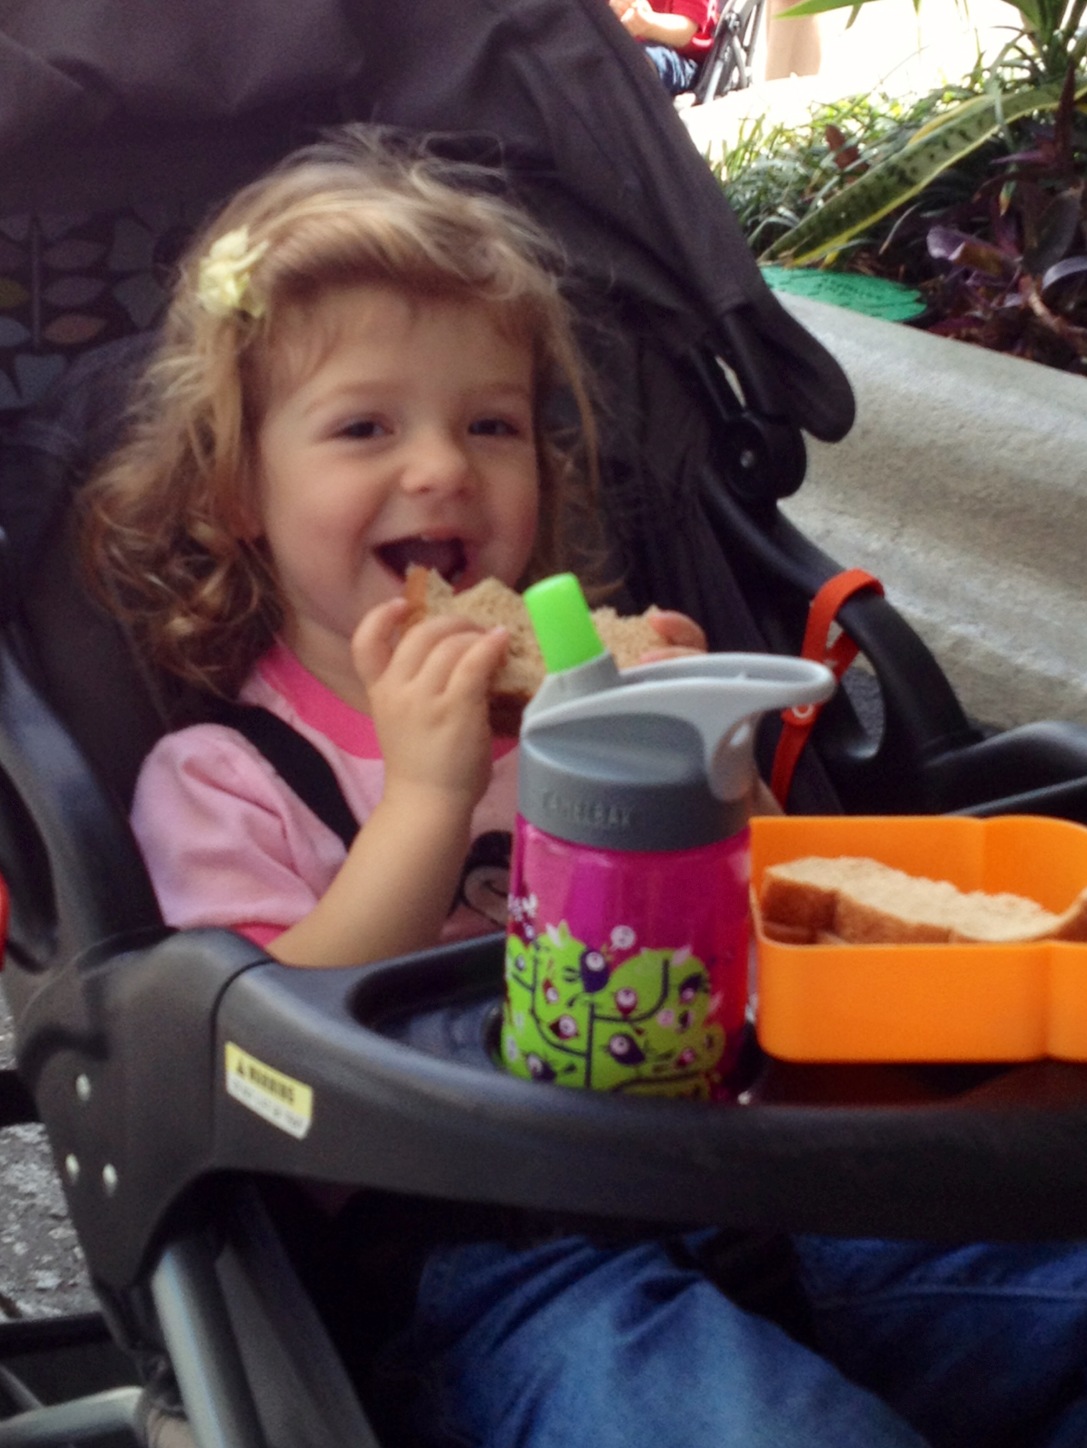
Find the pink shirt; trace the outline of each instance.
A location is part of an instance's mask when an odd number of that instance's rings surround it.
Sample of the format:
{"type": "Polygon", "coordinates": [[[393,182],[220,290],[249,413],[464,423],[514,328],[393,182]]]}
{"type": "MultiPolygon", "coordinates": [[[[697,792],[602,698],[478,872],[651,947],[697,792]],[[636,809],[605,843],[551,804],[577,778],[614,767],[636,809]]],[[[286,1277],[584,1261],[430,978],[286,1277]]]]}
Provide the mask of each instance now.
{"type": "MultiPolygon", "coordinates": [[[[131,820],[167,923],[178,928],[213,925],[234,928],[262,946],[309,913],[328,887],[346,855],[342,842],[287,786],[255,746],[229,727],[211,723],[192,726],[161,738],[145,760],[136,787],[131,820]]],[[[284,646],[276,646],[260,661],[240,693],[240,700],[268,708],[310,740],[330,763],[352,812],[364,823],[382,795],[384,770],[372,722],[323,686],[284,646]]],[[[511,740],[496,744],[493,779],[473,818],[472,847],[442,937],[452,941],[504,926],[510,833],[516,808],[516,750],[511,740]]]]}

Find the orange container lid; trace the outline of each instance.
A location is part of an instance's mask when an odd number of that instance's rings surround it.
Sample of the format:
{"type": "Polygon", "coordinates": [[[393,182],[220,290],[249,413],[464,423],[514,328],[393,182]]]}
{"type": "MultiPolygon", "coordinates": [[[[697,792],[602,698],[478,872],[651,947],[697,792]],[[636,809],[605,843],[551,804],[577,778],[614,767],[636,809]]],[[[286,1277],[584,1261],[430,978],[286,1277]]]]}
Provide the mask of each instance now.
{"type": "MultiPolygon", "coordinates": [[[[757,954],[756,1030],[761,1046],[775,1057],[803,1062],[1012,1061],[1051,1057],[1087,1061],[1087,944],[1056,942],[1022,944],[788,945],[764,937],[755,907],[753,935],[757,954]]],[[[867,856],[910,874],[948,880],[962,890],[1006,891],[1030,897],[1049,910],[1061,913],[1087,885],[1087,829],[1070,822],[1034,816],[1007,816],[984,820],[933,816],[810,817],[759,817],[752,822],[752,897],[757,900],[766,866],[806,856],[867,856]]]]}

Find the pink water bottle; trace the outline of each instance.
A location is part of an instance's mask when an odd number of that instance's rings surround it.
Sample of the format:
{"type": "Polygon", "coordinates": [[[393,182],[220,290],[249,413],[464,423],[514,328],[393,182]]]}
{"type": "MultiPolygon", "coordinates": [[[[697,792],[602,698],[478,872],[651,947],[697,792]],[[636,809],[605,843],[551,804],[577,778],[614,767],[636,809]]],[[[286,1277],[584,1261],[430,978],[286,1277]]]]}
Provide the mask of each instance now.
{"type": "Polygon", "coordinates": [[[511,867],[502,1050],[508,1069],[529,1079],[597,1089],[710,1098],[724,1091],[741,1039],[747,1000],[748,956],[749,809],[756,775],[753,752],[755,725],[763,712],[826,699],[835,686],[829,669],[804,660],[752,654],[708,654],[619,671],[601,642],[576,579],[567,573],[537,584],[524,595],[550,672],[521,725],[519,800],[511,867]]]}

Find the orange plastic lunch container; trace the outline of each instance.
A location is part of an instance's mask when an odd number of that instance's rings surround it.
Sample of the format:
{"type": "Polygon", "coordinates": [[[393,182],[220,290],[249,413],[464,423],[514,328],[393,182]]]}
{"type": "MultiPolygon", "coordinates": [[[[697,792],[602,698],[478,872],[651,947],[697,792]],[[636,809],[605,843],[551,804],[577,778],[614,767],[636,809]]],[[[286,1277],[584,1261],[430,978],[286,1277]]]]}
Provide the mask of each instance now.
{"type": "Polygon", "coordinates": [[[1028,815],[980,819],[955,817],[762,817],[752,821],[752,897],[757,966],[756,1030],[762,1048],[781,1059],[806,1062],[886,1062],[1019,1061],[1047,1057],[1087,1061],[1087,944],[1054,941],[1030,944],[788,945],[764,938],[755,905],[766,866],[808,855],[868,856],[909,873],[948,880],[962,890],[1006,891],[1030,897],[1049,910],[1062,913],[1087,885],[1087,828],[1066,821],[1028,815]]]}

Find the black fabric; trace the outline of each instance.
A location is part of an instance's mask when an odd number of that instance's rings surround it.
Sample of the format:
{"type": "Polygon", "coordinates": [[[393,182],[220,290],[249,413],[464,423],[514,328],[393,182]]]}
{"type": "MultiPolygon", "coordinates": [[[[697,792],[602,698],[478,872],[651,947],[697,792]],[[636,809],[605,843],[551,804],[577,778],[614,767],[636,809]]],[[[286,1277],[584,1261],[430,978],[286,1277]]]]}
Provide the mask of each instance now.
{"type": "Polygon", "coordinates": [[[73,496],[91,471],[119,442],[131,387],[149,355],[154,335],[142,332],[90,349],[76,358],[58,386],[11,425],[0,453],[0,516],[9,546],[17,590],[25,599],[32,594],[45,567],[51,540],[68,512],[73,496]]]}
{"type": "Polygon", "coordinates": [[[224,703],[216,707],[214,719],[234,729],[250,741],[268,760],[291,789],[342,841],[349,850],[359,827],[333,771],[327,760],[309,740],[272,712],[260,706],[224,703]]]}
{"type": "Polygon", "coordinates": [[[152,337],[143,333],[92,349],[74,362],[61,384],[13,426],[0,451],[0,524],[4,534],[3,567],[9,613],[18,618],[28,641],[26,664],[49,703],[66,722],[95,773],[127,811],[139,766],[154,741],[184,713],[180,692],[141,665],[120,625],[90,599],[74,535],[73,499],[93,468],[119,440],[130,386],[149,353],[152,337]]]}
{"type": "Polygon", "coordinates": [[[427,133],[456,132],[460,145],[502,156],[529,206],[559,232],[577,267],[597,291],[630,293],[668,318],[679,349],[704,345],[724,352],[751,380],[771,411],[826,440],[843,435],[854,418],[851,389],[839,365],[788,313],[765,284],[719,186],[638,48],[600,0],[439,0],[393,5],[381,0],[261,0],[188,0],[184,6],[149,5],[143,0],[34,0],[0,16],[0,146],[6,159],[3,207],[8,215],[116,208],[169,196],[206,207],[322,125],[346,119],[372,120],[427,133]]]}
{"type": "MultiPolygon", "coordinates": [[[[72,214],[112,208],[147,228],[153,275],[164,282],[181,211],[195,225],[210,205],[325,125],[356,117],[438,134],[438,147],[507,166],[514,192],[560,238],[570,259],[572,297],[583,319],[583,339],[600,379],[605,510],[629,603],[675,607],[701,620],[715,649],[766,648],[700,498],[708,471],[728,476],[739,448],[730,429],[743,410],[712,362],[717,349],[738,364],[735,327],[755,373],[760,403],[821,436],[840,435],[852,416],[852,396],[839,368],[768,292],[715,180],[637,48],[599,0],[466,0],[391,7],[376,0],[314,0],[302,10],[291,0],[188,0],[184,7],[147,7],[143,0],[40,0],[0,13],[0,141],[9,164],[0,213],[39,213],[24,242],[26,286],[33,292],[49,235],[85,245],[90,234],[70,227],[72,214]],[[707,373],[719,393],[717,405],[706,402],[707,373]],[[152,233],[160,223],[170,231],[169,246],[152,233]]],[[[0,518],[13,534],[12,558],[50,674],[49,691],[95,765],[126,804],[140,758],[159,732],[185,721],[192,702],[129,663],[112,670],[116,687],[94,689],[94,671],[125,656],[113,624],[87,612],[59,522],[72,491],[116,435],[129,378],[149,345],[147,335],[88,353],[35,341],[36,361],[64,362],[68,374],[45,408],[14,428],[0,468],[0,518]],[[137,728],[118,745],[114,713],[116,699],[125,697],[137,728]]],[[[0,370],[16,387],[24,358],[0,347],[0,370]]],[[[50,317],[44,296],[34,294],[23,311],[50,317]]]]}

